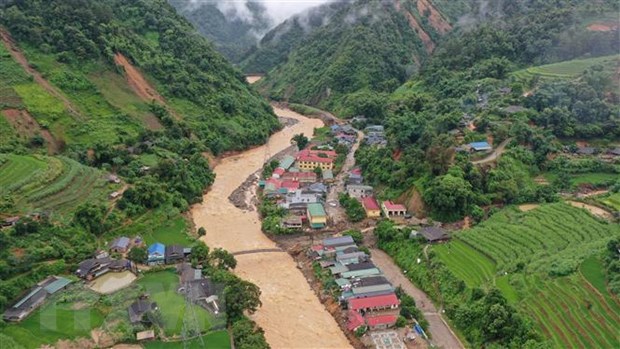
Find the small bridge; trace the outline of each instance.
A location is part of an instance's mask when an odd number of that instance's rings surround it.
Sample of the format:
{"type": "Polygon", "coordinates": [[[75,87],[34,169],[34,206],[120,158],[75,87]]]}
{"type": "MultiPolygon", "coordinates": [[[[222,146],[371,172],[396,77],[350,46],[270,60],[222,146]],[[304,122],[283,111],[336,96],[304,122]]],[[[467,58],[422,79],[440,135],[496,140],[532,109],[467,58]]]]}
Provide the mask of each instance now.
{"type": "Polygon", "coordinates": [[[257,249],[241,251],[231,253],[235,256],[240,255],[250,254],[261,253],[273,253],[282,252],[282,253],[286,252],[281,249],[277,248],[266,248],[264,249],[257,249]]]}

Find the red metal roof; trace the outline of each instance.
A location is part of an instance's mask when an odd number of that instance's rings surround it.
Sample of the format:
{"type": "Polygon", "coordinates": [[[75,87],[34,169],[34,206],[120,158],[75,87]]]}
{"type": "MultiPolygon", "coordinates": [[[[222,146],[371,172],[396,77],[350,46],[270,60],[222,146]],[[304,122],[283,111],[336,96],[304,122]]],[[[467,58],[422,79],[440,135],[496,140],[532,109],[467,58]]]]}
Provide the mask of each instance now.
{"type": "Polygon", "coordinates": [[[294,190],[299,189],[300,185],[298,181],[294,181],[286,180],[281,182],[280,188],[285,188],[289,190],[294,190]]]}
{"type": "Polygon", "coordinates": [[[281,175],[285,173],[285,169],[280,167],[276,168],[273,172],[273,174],[281,175]]]}
{"type": "Polygon", "coordinates": [[[322,251],[324,248],[324,246],[322,245],[314,245],[310,248],[314,251],[322,251]]]}
{"type": "Polygon", "coordinates": [[[394,211],[406,211],[406,209],[404,205],[400,204],[396,204],[391,201],[387,200],[389,201],[384,201],[383,204],[386,208],[387,210],[394,211]]]}
{"type": "Polygon", "coordinates": [[[378,316],[368,317],[366,319],[368,325],[371,326],[375,326],[379,325],[386,324],[390,325],[395,323],[397,319],[397,315],[382,315],[378,316]]]}
{"type": "Polygon", "coordinates": [[[362,174],[362,170],[359,168],[355,168],[351,170],[350,173],[353,174],[361,175],[362,174]]]}
{"type": "Polygon", "coordinates": [[[361,326],[365,324],[363,317],[359,313],[354,311],[350,311],[348,315],[347,330],[352,331],[361,326]]]}
{"type": "Polygon", "coordinates": [[[335,151],[323,150],[315,150],[305,149],[300,151],[297,156],[297,160],[302,161],[315,162],[326,163],[332,163],[337,156],[337,154],[335,151]],[[320,154],[328,157],[318,156],[320,154]]]}
{"type": "Polygon", "coordinates": [[[391,294],[365,298],[349,299],[349,309],[356,311],[360,309],[372,308],[387,307],[396,305],[400,304],[395,294],[393,293],[391,294]]]}
{"type": "Polygon", "coordinates": [[[374,197],[370,196],[362,198],[362,203],[363,207],[367,210],[378,210],[380,209],[379,205],[374,197]]]}

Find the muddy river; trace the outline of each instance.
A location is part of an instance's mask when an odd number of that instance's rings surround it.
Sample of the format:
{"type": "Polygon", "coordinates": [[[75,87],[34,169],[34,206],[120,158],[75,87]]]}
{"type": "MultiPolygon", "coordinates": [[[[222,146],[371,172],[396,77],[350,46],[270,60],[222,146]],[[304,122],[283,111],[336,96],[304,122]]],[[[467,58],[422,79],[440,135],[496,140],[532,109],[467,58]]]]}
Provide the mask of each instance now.
{"type": "MultiPolygon", "coordinates": [[[[313,292],[292,258],[286,253],[254,253],[235,256],[239,264],[235,271],[237,275],[258,285],[262,291],[261,300],[263,305],[252,317],[265,331],[266,338],[272,348],[351,348],[350,344],[333,318],[325,309],[313,292]]],[[[276,115],[296,119],[300,122],[273,135],[266,146],[262,146],[221,160],[214,169],[217,176],[214,184],[205,196],[202,204],[196,205],[192,208],[192,216],[197,227],[205,227],[207,234],[202,238],[211,248],[221,247],[231,252],[236,252],[260,249],[277,248],[276,244],[262,233],[260,220],[256,211],[244,211],[235,207],[228,199],[229,195],[250,175],[263,166],[266,156],[276,154],[290,145],[290,140],[294,134],[303,133],[311,136],[314,128],[324,125],[320,120],[306,118],[289,110],[275,108],[276,115]]]]}

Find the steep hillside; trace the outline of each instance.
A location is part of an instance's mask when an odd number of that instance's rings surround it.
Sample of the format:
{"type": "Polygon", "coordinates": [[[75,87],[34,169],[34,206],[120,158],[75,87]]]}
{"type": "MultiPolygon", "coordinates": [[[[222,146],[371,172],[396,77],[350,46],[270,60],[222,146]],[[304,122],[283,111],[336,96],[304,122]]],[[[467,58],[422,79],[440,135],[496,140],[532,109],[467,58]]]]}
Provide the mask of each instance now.
{"type": "Polygon", "coordinates": [[[203,2],[191,0],[169,0],[168,2],[182,15],[196,27],[198,31],[214,43],[215,48],[233,63],[238,63],[246,52],[255,45],[261,35],[265,33],[271,26],[273,20],[267,15],[265,7],[258,2],[251,1],[243,2],[237,2],[233,4],[226,1],[217,1],[203,2]]]}
{"type": "MultiPolygon", "coordinates": [[[[372,0],[361,0],[342,5],[323,23],[318,23],[310,33],[299,39],[302,27],[297,19],[288,24],[292,50],[281,64],[269,72],[268,76],[259,84],[273,98],[315,105],[337,111],[347,117],[355,112],[351,108],[356,103],[350,95],[362,91],[391,92],[409,77],[431,53],[440,37],[452,28],[451,19],[444,15],[429,1],[416,2],[404,1],[389,2],[372,0]]],[[[274,63],[285,58],[279,55],[274,63]]],[[[285,30],[279,37],[287,38],[285,30]]],[[[261,54],[260,50],[255,53],[257,57],[261,54]]],[[[463,0],[454,4],[465,4],[463,0]]],[[[270,61],[264,66],[269,69],[270,61]]],[[[275,57],[266,55],[266,59],[275,57]]]]}
{"type": "Polygon", "coordinates": [[[144,130],[160,128],[165,121],[155,119],[152,101],[161,105],[180,122],[185,125],[215,153],[261,143],[279,125],[268,104],[248,86],[242,75],[236,71],[163,0],[133,2],[113,1],[102,3],[66,0],[47,5],[34,2],[17,2],[2,9],[0,19],[8,31],[3,35],[5,47],[0,58],[7,62],[4,68],[2,106],[24,108],[62,144],[86,146],[97,142],[111,144],[121,141],[123,137],[134,137],[144,130]]]}
{"type": "Polygon", "coordinates": [[[332,16],[345,7],[350,6],[351,0],[343,1],[331,2],[312,8],[301,14],[293,16],[265,34],[261,40],[247,51],[240,65],[243,71],[250,73],[266,73],[276,66],[286,61],[287,57],[291,52],[295,48],[314,31],[331,22],[332,16]]]}

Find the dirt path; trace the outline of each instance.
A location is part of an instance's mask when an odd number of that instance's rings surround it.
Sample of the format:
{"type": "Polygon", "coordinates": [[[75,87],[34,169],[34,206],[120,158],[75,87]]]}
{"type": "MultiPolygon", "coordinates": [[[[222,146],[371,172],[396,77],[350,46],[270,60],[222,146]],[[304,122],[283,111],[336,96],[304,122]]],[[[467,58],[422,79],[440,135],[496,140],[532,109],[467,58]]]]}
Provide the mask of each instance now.
{"type": "Polygon", "coordinates": [[[429,331],[432,336],[432,343],[440,348],[449,349],[459,349],[464,347],[458,338],[445,321],[431,300],[426,294],[411,283],[394,262],[391,257],[381,250],[377,249],[371,249],[372,260],[383,272],[386,278],[395,286],[401,286],[405,292],[414,298],[417,306],[424,314],[429,323],[429,331]]]}
{"type": "Polygon", "coordinates": [[[37,84],[38,84],[49,93],[63,102],[64,105],[68,112],[75,118],[82,121],[86,119],[71,102],[71,101],[53,86],[37,71],[31,67],[27,59],[17,46],[8,32],[4,28],[0,28],[0,39],[15,61],[19,63],[26,72],[31,75],[37,84]]]}
{"type": "MultiPolygon", "coordinates": [[[[351,348],[350,344],[334,319],[320,302],[312,290],[292,257],[286,253],[255,253],[236,256],[238,263],[235,274],[260,286],[263,306],[251,317],[264,329],[266,338],[272,348],[351,348]]],[[[314,128],[324,125],[320,120],[306,118],[289,110],[275,107],[275,111],[278,116],[297,119],[299,122],[275,134],[269,139],[268,147],[263,146],[221,159],[214,169],[216,180],[204,198],[203,203],[193,206],[191,212],[196,227],[206,227],[207,233],[202,239],[212,248],[221,247],[233,253],[243,251],[265,249],[278,249],[277,245],[262,233],[260,220],[257,211],[246,211],[234,206],[227,198],[237,188],[253,173],[262,166],[266,153],[276,153],[290,146],[292,136],[299,133],[312,134],[314,128]]]]}
{"type": "Polygon", "coordinates": [[[613,219],[613,215],[609,212],[599,207],[575,201],[565,201],[572,206],[585,209],[595,216],[608,220],[609,220],[613,219]]]}
{"type": "Polygon", "coordinates": [[[497,148],[492,151],[493,152],[483,159],[477,160],[472,162],[474,165],[483,164],[495,161],[497,159],[504,153],[506,145],[512,140],[512,138],[508,138],[499,144],[497,148]]]}
{"type": "MultiPolygon", "coordinates": [[[[336,177],[334,183],[330,187],[329,191],[327,194],[327,202],[338,201],[338,194],[345,192],[345,181],[349,171],[355,166],[355,153],[359,147],[364,135],[362,131],[358,131],[356,141],[352,146],[347,156],[340,172],[336,177]]],[[[332,221],[332,225],[337,227],[347,222],[347,217],[343,208],[339,204],[335,207],[326,204],[326,212],[332,221]]]]}

